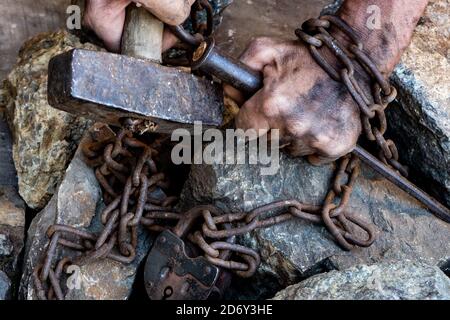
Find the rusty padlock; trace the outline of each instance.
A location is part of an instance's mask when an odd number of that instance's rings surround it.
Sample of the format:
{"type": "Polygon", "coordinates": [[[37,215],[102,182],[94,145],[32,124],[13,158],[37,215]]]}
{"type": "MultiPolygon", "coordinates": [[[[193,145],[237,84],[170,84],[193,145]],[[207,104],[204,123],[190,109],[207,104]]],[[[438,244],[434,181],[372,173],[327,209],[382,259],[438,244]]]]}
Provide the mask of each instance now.
{"type": "Polygon", "coordinates": [[[155,300],[206,300],[216,288],[216,283],[219,278],[220,269],[209,262],[203,257],[199,257],[193,258],[188,255],[186,244],[183,239],[192,228],[197,218],[201,217],[203,211],[206,207],[200,206],[188,211],[175,227],[172,231],[165,230],[156,238],[152,248],[149,253],[146,262],[144,273],[145,288],[150,299],[155,300]]]}

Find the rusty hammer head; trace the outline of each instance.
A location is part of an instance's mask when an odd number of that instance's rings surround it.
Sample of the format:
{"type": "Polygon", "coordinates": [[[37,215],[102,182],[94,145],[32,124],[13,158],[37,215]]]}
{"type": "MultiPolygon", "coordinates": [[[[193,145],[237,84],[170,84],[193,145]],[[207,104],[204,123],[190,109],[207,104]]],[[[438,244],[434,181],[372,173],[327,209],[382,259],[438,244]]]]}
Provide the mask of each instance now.
{"type": "Polygon", "coordinates": [[[126,119],[141,119],[147,123],[150,130],[167,133],[181,127],[190,128],[195,121],[201,121],[204,126],[218,126],[222,123],[223,93],[220,87],[207,80],[196,77],[189,73],[173,68],[164,67],[155,62],[161,59],[162,34],[163,24],[144,9],[130,6],[127,13],[127,19],[122,44],[122,55],[76,49],[53,58],[49,63],[48,98],[49,104],[54,107],[76,115],[98,120],[112,125],[121,126],[126,119]]]}
{"type": "Polygon", "coordinates": [[[222,124],[223,94],[220,86],[175,68],[164,67],[151,61],[122,55],[84,50],[73,50],[56,57],[51,60],[49,65],[48,100],[51,106],[73,114],[118,126],[124,125],[123,121],[129,118],[146,120],[155,131],[165,133],[171,132],[175,129],[183,127],[190,128],[195,121],[201,121],[206,126],[218,126],[222,124]]]}

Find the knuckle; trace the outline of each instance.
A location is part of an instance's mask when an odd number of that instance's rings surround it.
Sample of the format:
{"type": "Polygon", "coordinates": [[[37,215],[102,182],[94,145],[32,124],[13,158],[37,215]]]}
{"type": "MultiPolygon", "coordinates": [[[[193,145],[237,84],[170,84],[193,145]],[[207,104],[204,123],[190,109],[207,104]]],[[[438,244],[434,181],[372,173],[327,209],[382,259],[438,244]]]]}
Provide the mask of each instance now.
{"type": "Polygon", "coordinates": [[[269,116],[273,111],[273,105],[272,101],[274,101],[270,98],[269,98],[262,103],[261,107],[261,111],[264,115],[269,116]]]}
{"type": "Polygon", "coordinates": [[[287,102],[285,102],[283,97],[279,95],[274,95],[272,94],[265,98],[261,106],[261,111],[265,116],[270,117],[274,117],[278,115],[279,115],[280,106],[284,105],[287,102]]]}
{"type": "Polygon", "coordinates": [[[267,37],[257,37],[251,41],[249,46],[249,50],[254,51],[260,51],[264,49],[271,44],[271,38],[267,37]]]}
{"type": "Polygon", "coordinates": [[[191,6],[187,0],[183,0],[181,1],[174,1],[168,4],[166,3],[162,4],[158,4],[154,11],[160,12],[161,16],[160,18],[164,20],[165,23],[176,26],[181,24],[185,22],[188,17],[190,13],[191,6]]]}
{"type": "Polygon", "coordinates": [[[321,145],[319,149],[320,150],[320,154],[328,158],[336,159],[345,155],[351,152],[354,147],[356,142],[351,140],[346,139],[338,141],[334,138],[329,137],[328,139],[324,139],[321,141],[321,145]]]}

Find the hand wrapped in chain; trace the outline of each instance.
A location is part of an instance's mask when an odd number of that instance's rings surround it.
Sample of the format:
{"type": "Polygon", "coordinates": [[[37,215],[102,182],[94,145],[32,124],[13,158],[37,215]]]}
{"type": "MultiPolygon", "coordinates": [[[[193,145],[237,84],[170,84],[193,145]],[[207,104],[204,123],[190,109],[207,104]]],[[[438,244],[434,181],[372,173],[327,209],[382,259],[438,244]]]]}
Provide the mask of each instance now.
{"type": "MultiPolygon", "coordinates": [[[[304,33],[299,35],[302,41],[287,41],[264,38],[254,40],[240,59],[252,68],[262,72],[264,76],[264,87],[247,102],[234,88],[226,87],[227,93],[241,104],[242,108],[236,119],[236,126],[245,129],[279,129],[283,144],[289,153],[295,156],[310,155],[310,161],[317,164],[334,160],[350,152],[354,147],[363,127],[366,132],[370,129],[362,114],[361,104],[372,106],[376,104],[386,104],[394,98],[396,93],[383,86],[377,90],[382,96],[378,102],[372,81],[364,67],[352,61],[351,72],[367,99],[362,103],[358,103],[343,83],[339,73],[341,69],[349,68],[345,61],[326,47],[336,45],[336,40],[347,48],[356,42],[338,27],[320,19],[312,19],[303,29],[304,33]],[[312,45],[333,70],[337,70],[337,76],[332,77],[309,53],[312,45]],[[320,32],[319,27],[323,27],[330,37],[321,41],[314,36],[320,32]],[[362,127],[360,119],[364,119],[362,127]]],[[[373,66],[380,71],[378,82],[384,82],[399,60],[402,53],[409,44],[414,28],[427,3],[426,0],[408,1],[404,0],[392,1],[381,0],[369,1],[346,0],[337,16],[353,28],[362,50],[373,62],[373,66]],[[369,23],[368,8],[376,6],[379,10],[380,15],[374,18],[378,20],[373,26],[369,23]]],[[[389,141],[382,140],[376,130],[369,140],[377,140],[380,148],[384,149],[388,159],[396,158],[396,150],[389,141]]],[[[370,123],[384,131],[385,123],[370,123]]],[[[402,171],[394,160],[391,165],[402,171]]]]}

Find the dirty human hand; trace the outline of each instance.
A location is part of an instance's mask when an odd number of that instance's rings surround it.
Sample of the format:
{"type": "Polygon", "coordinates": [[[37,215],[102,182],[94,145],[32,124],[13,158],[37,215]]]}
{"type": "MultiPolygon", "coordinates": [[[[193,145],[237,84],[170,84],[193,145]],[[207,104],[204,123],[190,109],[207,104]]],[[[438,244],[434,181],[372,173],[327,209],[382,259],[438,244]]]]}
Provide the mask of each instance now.
{"type": "MultiPolygon", "coordinates": [[[[239,103],[242,107],[236,119],[236,127],[246,130],[251,128],[265,132],[275,128],[280,130],[281,143],[292,156],[309,156],[310,163],[319,164],[332,161],[352,151],[356,145],[361,129],[359,108],[350,95],[344,85],[332,80],[312,58],[307,47],[299,41],[286,41],[267,38],[260,38],[253,41],[241,57],[242,62],[254,69],[262,72],[264,77],[264,87],[246,102],[241,94],[229,86],[225,88],[227,93],[239,103]]],[[[390,74],[410,42],[415,27],[427,4],[428,0],[347,0],[337,15],[352,26],[359,35],[365,46],[365,50],[386,77],[390,74]],[[374,29],[368,27],[368,7],[376,5],[380,10],[379,21],[380,28],[374,29]]],[[[337,60],[325,49],[319,49],[329,61],[337,67],[337,60]]],[[[346,37],[338,31],[331,29],[330,33],[337,39],[346,44],[346,37]]],[[[357,79],[367,80],[364,71],[355,70],[357,79]]]]}
{"type": "MultiPolygon", "coordinates": [[[[158,18],[164,22],[171,25],[178,25],[184,22],[187,18],[191,10],[191,6],[195,0],[142,0],[138,1],[124,0],[87,0],[86,5],[86,10],[83,21],[84,26],[94,31],[100,39],[102,39],[107,49],[113,52],[119,52],[121,39],[125,20],[125,8],[133,2],[141,4],[158,18]]],[[[163,51],[169,49],[172,45],[176,43],[176,38],[169,31],[165,30],[163,44],[163,51]]]]}

